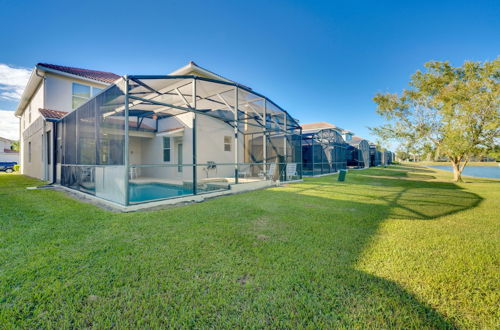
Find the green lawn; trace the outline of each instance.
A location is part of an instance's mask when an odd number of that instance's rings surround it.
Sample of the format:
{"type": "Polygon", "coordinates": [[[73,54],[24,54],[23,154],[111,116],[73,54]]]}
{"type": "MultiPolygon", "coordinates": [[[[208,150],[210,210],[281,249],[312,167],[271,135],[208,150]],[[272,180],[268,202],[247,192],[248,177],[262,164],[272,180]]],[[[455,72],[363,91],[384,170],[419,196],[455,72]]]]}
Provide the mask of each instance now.
{"type": "Polygon", "coordinates": [[[459,327],[499,327],[500,180],[468,179],[466,184],[446,183],[450,173],[409,166],[390,167],[348,172],[347,182],[339,183],[333,175],[283,187],[218,198],[202,203],[164,210],[124,214],[110,212],[74,200],[57,191],[24,189],[40,182],[17,175],[0,174],[0,324],[4,327],[78,328],[83,327],[107,328],[180,326],[189,327],[410,327],[414,328],[459,327]]]}

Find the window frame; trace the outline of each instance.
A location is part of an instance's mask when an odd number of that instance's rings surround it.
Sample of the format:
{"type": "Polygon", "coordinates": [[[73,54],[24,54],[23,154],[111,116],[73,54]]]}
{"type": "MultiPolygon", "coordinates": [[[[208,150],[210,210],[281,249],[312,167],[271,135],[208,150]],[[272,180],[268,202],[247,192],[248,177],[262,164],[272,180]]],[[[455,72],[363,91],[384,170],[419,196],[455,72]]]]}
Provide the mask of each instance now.
{"type": "Polygon", "coordinates": [[[79,107],[98,94],[103,91],[106,87],[101,88],[92,86],[93,85],[88,85],[77,82],[72,82],[72,98],[71,96],[72,107],[73,111],[79,107]],[[75,95],[74,90],[75,85],[77,85],[90,88],[89,89],[89,97],[87,98],[83,96],[75,95]],[[79,105],[75,107],[74,104],[74,98],[76,98],[81,100],[84,102],[79,105]]]}
{"type": "Polygon", "coordinates": [[[172,143],[171,138],[167,136],[163,136],[162,139],[162,149],[163,151],[162,156],[163,162],[171,162],[172,160],[171,154],[172,150],[172,143]],[[168,151],[168,160],[165,159],[165,152],[168,151]],[[168,147],[166,147],[165,142],[166,141],[168,141],[168,147]]]}
{"type": "Polygon", "coordinates": [[[224,136],[223,141],[223,150],[227,152],[231,152],[232,148],[233,140],[231,136],[224,136]],[[229,140],[229,142],[226,141],[229,140]]]}

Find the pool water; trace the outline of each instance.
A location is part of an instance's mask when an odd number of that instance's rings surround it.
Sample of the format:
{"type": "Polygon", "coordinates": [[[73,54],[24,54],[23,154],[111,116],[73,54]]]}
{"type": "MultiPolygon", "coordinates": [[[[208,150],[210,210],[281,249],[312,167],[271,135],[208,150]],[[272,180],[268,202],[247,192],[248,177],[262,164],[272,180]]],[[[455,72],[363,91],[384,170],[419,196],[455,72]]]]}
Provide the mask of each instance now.
{"type": "Polygon", "coordinates": [[[140,202],[158,199],[162,199],[176,197],[185,195],[189,195],[193,194],[192,188],[188,188],[181,186],[165,184],[155,183],[142,184],[130,183],[129,186],[129,198],[130,202],[140,202]]]}
{"type": "MultiPolygon", "coordinates": [[[[500,178],[500,166],[466,166],[461,174],[464,176],[479,177],[486,178],[500,178]]],[[[452,168],[451,166],[438,165],[434,166],[429,166],[427,167],[453,172],[452,168]]]]}

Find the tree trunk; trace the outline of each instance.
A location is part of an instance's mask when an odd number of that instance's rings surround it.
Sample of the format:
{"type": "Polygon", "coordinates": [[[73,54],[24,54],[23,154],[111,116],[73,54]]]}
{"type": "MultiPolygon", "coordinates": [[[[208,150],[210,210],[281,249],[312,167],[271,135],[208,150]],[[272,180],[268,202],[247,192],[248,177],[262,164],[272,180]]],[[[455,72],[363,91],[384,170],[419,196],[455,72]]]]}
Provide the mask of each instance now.
{"type": "Polygon", "coordinates": [[[452,160],[451,162],[453,170],[454,183],[455,182],[463,182],[462,179],[461,175],[463,168],[460,167],[460,163],[461,162],[452,160]]]}

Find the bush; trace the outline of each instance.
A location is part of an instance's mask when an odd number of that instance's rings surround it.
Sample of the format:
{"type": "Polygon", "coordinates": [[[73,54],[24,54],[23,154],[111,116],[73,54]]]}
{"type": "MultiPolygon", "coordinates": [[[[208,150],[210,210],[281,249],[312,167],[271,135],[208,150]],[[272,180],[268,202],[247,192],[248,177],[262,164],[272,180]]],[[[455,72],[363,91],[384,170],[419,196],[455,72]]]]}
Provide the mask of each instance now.
{"type": "Polygon", "coordinates": [[[19,172],[20,170],[20,165],[16,164],[15,166],[14,164],[14,171],[19,172]]]}

